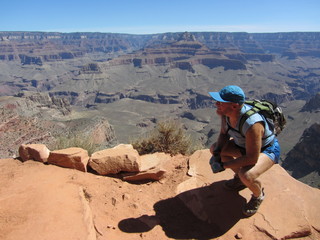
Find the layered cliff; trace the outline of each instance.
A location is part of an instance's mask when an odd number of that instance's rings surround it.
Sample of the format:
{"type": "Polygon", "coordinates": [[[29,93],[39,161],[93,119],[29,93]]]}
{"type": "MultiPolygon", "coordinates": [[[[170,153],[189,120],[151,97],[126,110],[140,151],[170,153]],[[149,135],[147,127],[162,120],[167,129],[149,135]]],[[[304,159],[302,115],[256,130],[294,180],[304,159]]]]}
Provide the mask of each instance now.
{"type": "Polygon", "coordinates": [[[287,155],[282,165],[286,169],[291,173],[293,177],[311,186],[315,187],[320,188],[320,156],[319,152],[320,132],[320,123],[315,123],[304,131],[298,143],[294,147],[287,155]]]}
{"type": "MultiPolygon", "coordinates": [[[[141,35],[102,33],[54,33],[32,32],[0,32],[0,96],[15,96],[14,103],[4,102],[14,107],[16,101],[30,103],[25,113],[38,114],[42,120],[52,116],[64,118],[57,126],[65,126],[66,119],[85,125],[86,120],[96,118],[107,119],[113,127],[115,138],[126,143],[144,133],[154,126],[157,120],[165,118],[179,118],[196,142],[208,146],[215,140],[219,127],[219,121],[215,114],[214,103],[208,94],[209,91],[216,91],[229,84],[236,84],[244,89],[248,98],[265,98],[281,104],[286,115],[290,115],[287,128],[280,136],[283,148],[283,157],[296,144],[304,129],[309,127],[317,120],[318,107],[309,96],[314,96],[320,91],[319,76],[319,33],[278,33],[270,34],[234,33],[212,32],[172,33],[141,35]],[[309,102],[302,110],[305,100],[309,102]]],[[[11,146],[15,145],[13,139],[17,138],[29,142],[26,138],[20,138],[21,132],[18,137],[12,131],[11,146]]]]}
{"type": "Polygon", "coordinates": [[[75,112],[70,109],[70,103],[67,98],[58,98],[45,93],[28,93],[24,94],[19,94],[19,97],[0,98],[0,118],[1,122],[0,127],[1,132],[0,139],[2,143],[0,147],[0,158],[4,158],[9,156],[13,157],[18,155],[18,149],[16,145],[34,143],[44,143],[51,147],[55,146],[62,137],[78,136],[78,138],[86,138],[90,142],[100,147],[109,146],[118,141],[113,128],[105,117],[97,116],[89,116],[79,113],[74,116],[75,112]]]}
{"type": "MultiPolygon", "coordinates": [[[[35,91],[56,91],[62,85],[65,90],[73,91],[96,90],[121,91],[129,88],[136,83],[143,83],[150,79],[157,82],[162,78],[175,81],[179,88],[175,91],[180,91],[182,83],[179,79],[184,77],[191,78],[189,83],[208,78],[196,86],[194,82],[185,87],[198,89],[200,85],[221,82],[226,77],[236,79],[246,84],[251,92],[255,88],[251,82],[269,82],[270,88],[277,84],[281,83],[287,90],[286,96],[275,96],[277,100],[284,101],[289,98],[296,99],[305,99],[306,93],[313,95],[319,90],[316,70],[319,48],[319,33],[288,33],[266,34],[202,32],[188,33],[170,33],[146,35],[115,34],[109,33],[56,33],[34,32],[0,32],[0,62],[5,63],[2,67],[3,75],[0,79],[4,87],[0,90],[1,95],[9,95],[20,90],[35,91]],[[222,73],[231,70],[236,71],[230,76],[218,75],[221,71],[209,73],[200,66],[215,70],[222,66],[222,73]],[[191,72],[191,75],[184,76],[180,73],[174,73],[175,69],[191,72]],[[130,80],[123,76],[118,71],[130,73],[130,80]],[[82,83],[80,84],[71,84],[72,79],[82,83]],[[290,56],[289,52],[294,53],[295,57],[290,56]],[[306,67],[300,67],[302,63],[306,67]]],[[[270,93],[264,91],[259,97],[270,93]]],[[[164,85],[168,82],[162,80],[164,85]]]]}
{"type": "Polygon", "coordinates": [[[320,109],[320,92],[318,93],[307,101],[307,102],[303,107],[301,110],[303,112],[309,111],[310,112],[319,111],[320,109]]]}
{"type": "MultiPolygon", "coordinates": [[[[161,34],[139,35],[108,33],[63,33],[29,32],[0,32],[0,60],[6,60],[11,61],[20,59],[23,64],[40,64],[40,61],[52,61],[70,59],[82,56],[87,53],[128,53],[137,50],[161,45],[164,46],[176,41],[193,40],[197,40],[211,49],[236,49],[240,50],[241,54],[230,53],[236,58],[249,59],[259,59],[262,61],[271,61],[273,56],[267,53],[278,54],[291,58],[296,58],[300,56],[308,56],[319,57],[319,33],[303,33],[298,32],[294,33],[238,33],[216,32],[196,32],[191,34],[195,37],[181,37],[182,33],[167,33],[161,34]]],[[[183,35],[190,35],[188,32],[183,35]]],[[[195,43],[194,47],[199,45],[195,43]]]]}

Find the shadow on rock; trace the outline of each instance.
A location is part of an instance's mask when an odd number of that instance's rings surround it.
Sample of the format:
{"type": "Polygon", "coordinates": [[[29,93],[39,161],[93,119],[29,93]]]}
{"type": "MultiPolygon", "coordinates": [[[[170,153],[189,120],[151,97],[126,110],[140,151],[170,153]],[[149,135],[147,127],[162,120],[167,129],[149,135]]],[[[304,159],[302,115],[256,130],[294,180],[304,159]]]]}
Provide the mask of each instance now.
{"type": "Polygon", "coordinates": [[[149,231],[157,225],[160,225],[168,237],[178,239],[205,239],[219,237],[225,233],[243,217],[241,210],[246,201],[238,192],[227,191],[223,189],[223,185],[224,181],[220,181],[212,184],[212,185],[191,190],[181,193],[175,197],[159,201],[154,206],[155,216],[144,215],[138,218],[133,218],[125,219],[119,222],[119,229],[125,232],[132,233],[145,232],[149,231]]]}

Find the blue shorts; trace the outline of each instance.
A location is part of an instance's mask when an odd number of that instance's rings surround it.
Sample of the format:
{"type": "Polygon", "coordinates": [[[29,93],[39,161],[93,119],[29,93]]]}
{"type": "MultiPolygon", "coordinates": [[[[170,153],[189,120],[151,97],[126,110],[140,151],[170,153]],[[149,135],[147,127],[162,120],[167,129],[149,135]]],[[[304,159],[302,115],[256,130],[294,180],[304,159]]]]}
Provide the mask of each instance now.
{"type": "MultiPolygon", "coordinates": [[[[274,138],[272,145],[265,147],[261,152],[265,154],[276,164],[279,162],[280,156],[280,146],[278,141],[277,138],[274,138]]],[[[242,155],[245,155],[246,153],[246,149],[239,146],[238,146],[240,151],[242,155]]]]}
{"type": "Polygon", "coordinates": [[[278,163],[280,158],[280,146],[278,142],[277,138],[275,138],[272,145],[263,150],[262,153],[266,154],[274,163],[278,163]]]}

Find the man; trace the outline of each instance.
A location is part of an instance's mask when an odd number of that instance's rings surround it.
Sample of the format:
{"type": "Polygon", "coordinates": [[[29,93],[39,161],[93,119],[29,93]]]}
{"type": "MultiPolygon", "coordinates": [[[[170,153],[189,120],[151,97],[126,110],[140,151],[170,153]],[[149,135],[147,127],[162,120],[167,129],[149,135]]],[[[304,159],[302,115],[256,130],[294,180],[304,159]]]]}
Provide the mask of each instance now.
{"type": "Polygon", "coordinates": [[[210,150],[216,160],[210,160],[210,164],[214,168],[221,158],[223,168],[231,168],[235,173],[234,178],[225,182],[225,187],[229,190],[234,190],[239,191],[247,187],[252,191],[252,196],[250,201],[244,206],[243,211],[245,215],[250,216],[256,213],[265,196],[264,191],[258,177],[272,167],[276,163],[278,163],[280,155],[280,147],[277,139],[273,132],[272,126],[267,121],[261,114],[256,113],[249,117],[244,123],[241,130],[239,127],[239,123],[242,116],[248,110],[253,107],[245,104],[245,95],[241,87],[230,85],[225,87],[218,92],[208,92],[216,101],[217,113],[221,118],[221,130],[217,142],[212,145],[210,150]]]}

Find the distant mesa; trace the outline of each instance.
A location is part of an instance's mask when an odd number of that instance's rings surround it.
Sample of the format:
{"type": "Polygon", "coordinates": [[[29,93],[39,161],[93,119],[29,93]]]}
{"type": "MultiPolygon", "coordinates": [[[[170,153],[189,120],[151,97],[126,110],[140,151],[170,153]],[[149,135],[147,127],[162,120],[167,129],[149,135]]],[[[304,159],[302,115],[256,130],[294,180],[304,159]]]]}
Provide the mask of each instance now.
{"type": "MultiPolygon", "coordinates": [[[[194,72],[193,66],[199,64],[205,65],[210,68],[222,67],[226,70],[232,69],[235,70],[245,70],[246,68],[245,64],[238,59],[233,59],[226,55],[221,51],[215,51],[211,50],[202,43],[196,40],[196,38],[192,33],[185,32],[175,41],[170,40],[160,45],[156,42],[155,44],[150,44],[142,50],[139,50],[129,55],[125,55],[109,61],[110,65],[132,64],[136,67],[140,68],[145,65],[158,65],[169,66],[172,68],[180,68],[178,69],[194,72]]],[[[239,51],[238,54],[242,54],[239,51]]]]}

